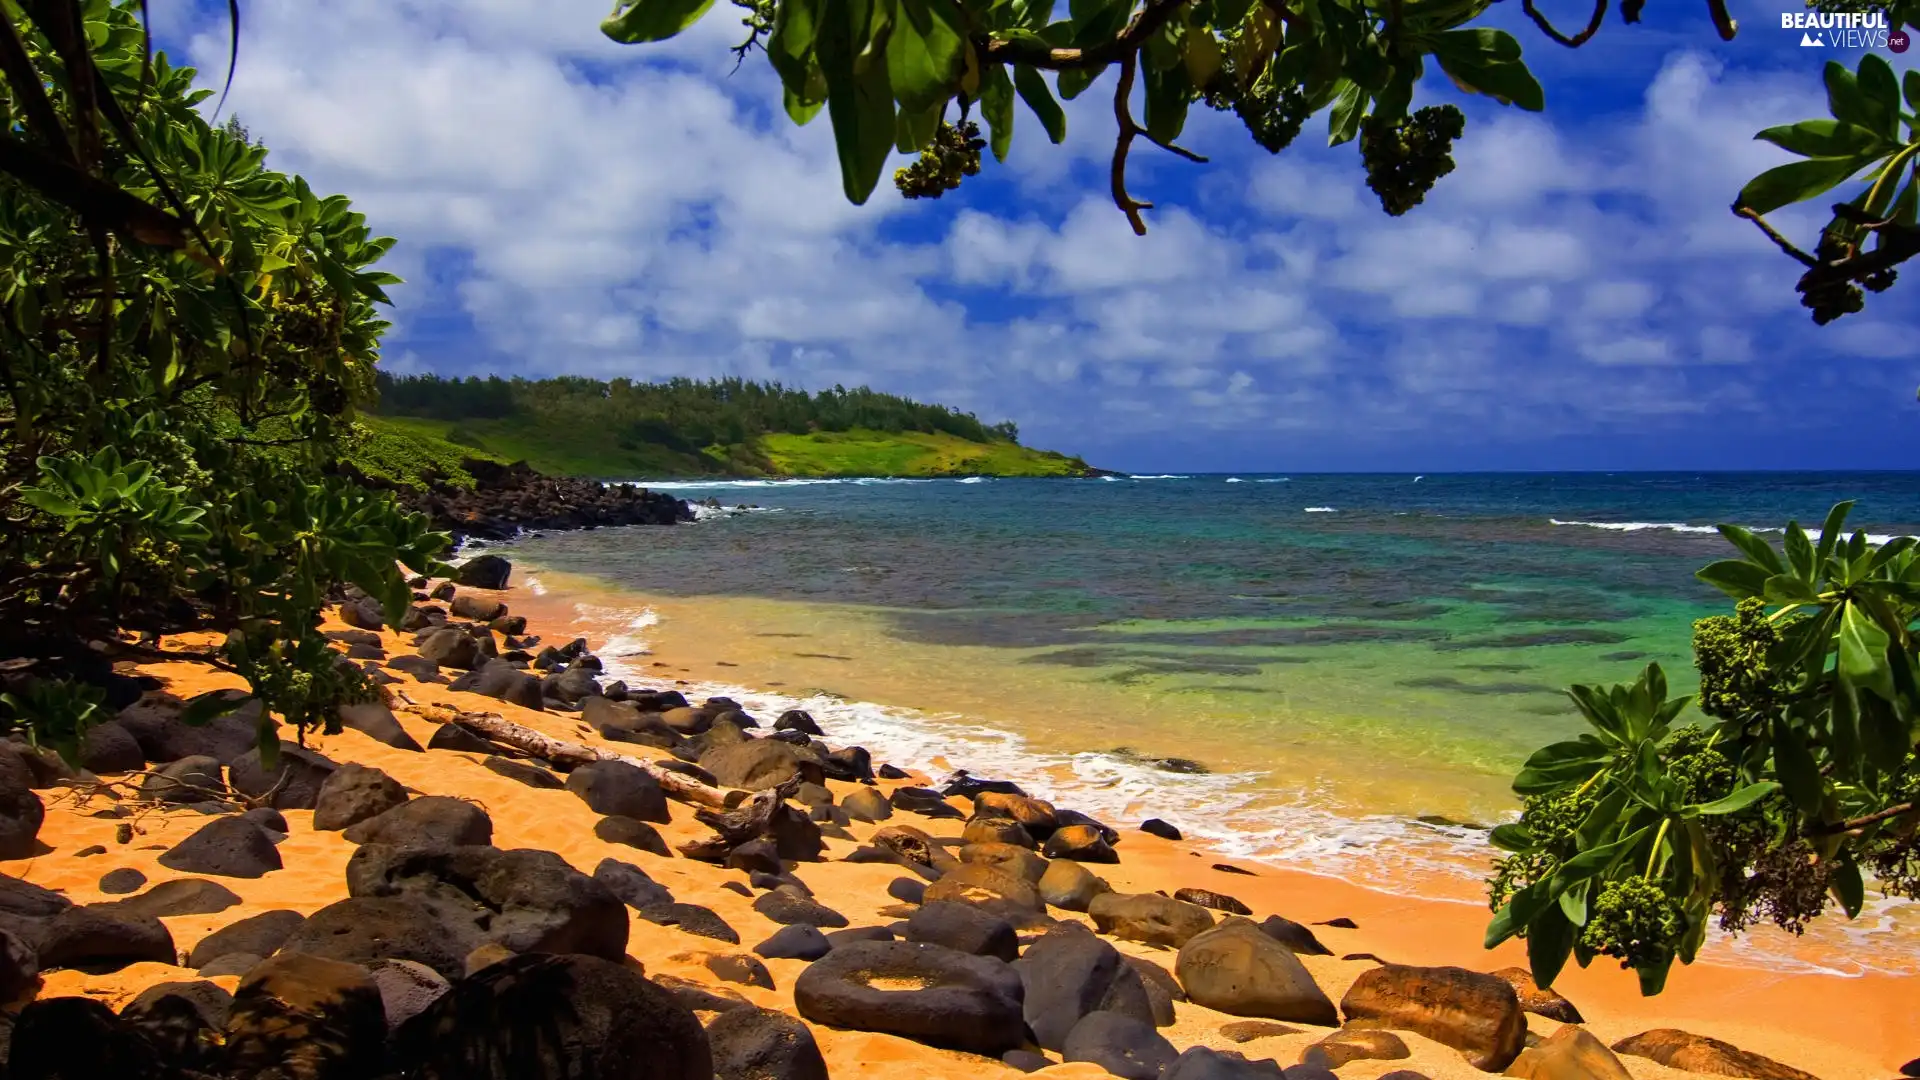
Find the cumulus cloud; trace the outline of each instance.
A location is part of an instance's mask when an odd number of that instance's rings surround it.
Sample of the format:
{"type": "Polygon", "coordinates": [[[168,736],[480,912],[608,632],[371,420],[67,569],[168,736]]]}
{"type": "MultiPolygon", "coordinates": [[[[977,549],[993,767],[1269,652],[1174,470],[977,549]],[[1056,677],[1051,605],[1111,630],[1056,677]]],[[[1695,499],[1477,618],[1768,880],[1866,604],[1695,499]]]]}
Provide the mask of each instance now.
{"type": "MultiPolygon", "coordinates": [[[[1903,381],[1910,332],[1876,311],[1835,333],[1815,332],[1792,300],[1793,266],[1725,208],[1744,179],[1786,158],[1751,132],[1819,112],[1818,78],[1761,65],[1736,68],[1672,47],[1625,108],[1582,108],[1577,98],[1538,117],[1473,99],[1455,173],[1407,217],[1381,215],[1351,146],[1328,150],[1316,124],[1278,158],[1251,147],[1233,117],[1197,108],[1183,140],[1215,157],[1207,167],[1137,150],[1132,186],[1158,204],[1141,239],[1104,197],[1111,144],[1110,78],[1070,104],[1067,145],[1053,148],[1023,110],[1013,158],[938,202],[903,202],[886,181],[863,208],[845,202],[826,119],[795,129],[778,110],[778,86],[758,55],[731,72],[737,21],[724,6],[666,46],[619,47],[597,34],[606,0],[260,0],[250,3],[230,107],[274,149],[273,163],[352,196],[380,231],[395,235],[396,309],[386,362],[393,369],[653,377],[736,374],[813,386],[865,383],[1016,420],[1030,439],[1133,467],[1217,465],[1212,447],[1325,450],[1341,441],[1536,439],[1610,432],[1652,440],[1677,423],[1745,425],[1780,397],[1766,388],[1808,354],[1879,367],[1858,385],[1903,381]]],[[[208,74],[225,72],[224,26],[168,27],[208,74]]],[[[1818,223],[1802,211],[1780,220],[1805,237],[1818,223]]]]}

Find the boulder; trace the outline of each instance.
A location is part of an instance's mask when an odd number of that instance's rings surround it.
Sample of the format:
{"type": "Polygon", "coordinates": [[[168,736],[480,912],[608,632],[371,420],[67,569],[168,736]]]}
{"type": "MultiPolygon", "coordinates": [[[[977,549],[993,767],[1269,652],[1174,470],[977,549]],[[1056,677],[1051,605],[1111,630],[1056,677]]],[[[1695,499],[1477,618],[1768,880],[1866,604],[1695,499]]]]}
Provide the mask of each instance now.
{"type": "Polygon", "coordinates": [[[809,712],[802,710],[789,710],[782,713],[774,725],[775,730],[786,731],[797,731],[813,737],[821,737],[825,735],[809,712]]]}
{"type": "Polygon", "coordinates": [[[189,878],[171,880],[155,885],[142,894],[122,900],[93,905],[93,909],[121,913],[142,918],[154,918],[217,913],[241,903],[241,898],[223,885],[202,879],[189,878]]]}
{"type": "Polygon", "coordinates": [[[837,948],[864,941],[891,941],[901,939],[901,935],[894,933],[894,927],[904,929],[904,924],[896,923],[893,927],[875,926],[859,927],[837,930],[824,935],[831,946],[837,948]]]}
{"type": "Polygon", "coordinates": [[[711,973],[724,981],[771,990],[775,987],[771,974],[761,960],[754,955],[730,954],[685,954],[674,959],[685,959],[691,956],[697,956],[703,966],[711,973]]]}
{"type": "Polygon", "coordinates": [[[235,922],[202,938],[189,953],[187,967],[202,968],[216,959],[230,954],[241,953],[262,957],[273,954],[307,919],[298,911],[279,909],[264,912],[235,922]]]}
{"type": "Polygon", "coordinates": [[[1215,919],[1207,909],[1155,894],[1125,895],[1109,892],[1094,896],[1087,909],[1099,931],[1124,939],[1178,948],[1184,946],[1192,937],[1213,927],[1215,919]]]}
{"type": "Polygon", "coordinates": [[[481,938],[479,927],[456,912],[408,898],[382,897],[351,897],[320,908],[283,941],[279,953],[297,952],[369,967],[386,960],[403,959],[422,963],[452,981],[464,975],[464,959],[481,938]]]}
{"type": "Polygon", "coordinates": [[[475,693],[534,711],[544,711],[545,701],[541,680],[516,667],[509,660],[496,658],[487,660],[454,680],[449,686],[449,690],[475,693]]]}
{"type": "Polygon", "coordinates": [[[367,970],[359,965],[291,952],[268,959],[247,974],[236,988],[225,1031],[226,1071],[232,1075],[286,1077],[290,1080],[326,1080],[376,1076],[381,1072],[387,1031],[381,994],[367,970]]]}
{"type": "Polygon", "coordinates": [[[557,674],[550,675],[541,681],[540,689],[543,696],[570,706],[576,706],[582,701],[595,696],[602,696],[602,692],[593,670],[576,664],[557,674]]]}
{"type": "Polygon", "coordinates": [[[1063,1062],[1090,1062],[1125,1080],[1158,1080],[1179,1054],[1149,1023],[1113,1012],[1095,1011],[1082,1018],[1067,1036],[1062,1051],[1063,1062]]]}
{"type": "Polygon", "coordinates": [[[502,850],[483,846],[396,849],[382,845],[364,845],[349,860],[346,873],[349,895],[358,898],[404,898],[456,914],[478,928],[474,945],[491,940],[517,952],[579,953],[620,961],[626,954],[629,924],[624,905],[611,891],[552,852],[527,849],[502,850]]]}
{"type": "Polygon", "coordinates": [[[443,683],[447,681],[439,674],[439,666],[435,661],[419,655],[402,655],[388,659],[385,666],[391,669],[400,671],[411,677],[415,682],[426,683],[443,683]]]}
{"type": "Polygon", "coordinates": [[[665,823],[670,821],[666,797],[658,781],[639,767],[624,761],[595,761],[576,767],[568,776],[565,786],[597,813],[622,816],[648,822],[665,823]]]}
{"type": "Polygon", "coordinates": [[[1755,1080],[1817,1080],[1810,1073],[1712,1038],[1675,1029],[1653,1029],[1618,1041],[1611,1046],[1614,1053],[1646,1058],[1673,1069],[1755,1080]]]}
{"type": "Polygon", "coordinates": [[[1045,903],[1064,910],[1079,912],[1087,912],[1095,897],[1113,891],[1106,882],[1077,862],[1062,859],[1049,862],[1036,887],[1045,903]]]}
{"type": "Polygon", "coordinates": [[[1050,859],[1063,858],[1085,863],[1115,864],[1119,862],[1118,856],[1098,827],[1091,825],[1068,825],[1056,829],[1048,838],[1041,852],[1050,859]]]}
{"type": "Polygon", "coordinates": [[[924,903],[926,887],[924,882],[903,877],[895,879],[888,884],[887,891],[889,896],[906,904],[917,905],[924,903]]]}
{"type": "Polygon", "coordinates": [[[844,782],[857,783],[873,780],[874,776],[870,753],[864,747],[852,746],[829,751],[821,756],[820,767],[826,777],[844,782]]]}
{"type": "Polygon", "coordinates": [[[109,895],[120,895],[134,892],[141,888],[147,881],[146,875],[136,868],[120,868],[108,872],[100,877],[97,887],[101,893],[109,895]]]}
{"type": "Polygon", "coordinates": [[[889,797],[892,806],[896,809],[936,818],[963,819],[966,815],[948,803],[943,795],[927,788],[903,787],[894,790],[889,797]]]}
{"type": "Polygon", "coordinates": [[[1000,818],[981,818],[977,817],[968,822],[962,834],[963,843],[971,845],[989,844],[1030,849],[1038,846],[1021,824],[1010,819],[1000,818]]]}
{"type": "MultiPolygon", "coordinates": [[[[255,747],[261,707],[257,699],[247,700],[233,710],[202,725],[187,725],[178,718],[185,703],[156,696],[150,696],[121,710],[116,721],[133,735],[146,759],[153,762],[170,762],[192,756],[210,756],[223,764],[230,763],[255,747]]],[[[234,691],[230,698],[244,698],[244,692],[234,691]]]]}
{"type": "Polygon", "coordinates": [[[898,825],[884,827],[874,832],[869,841],[872,846],[889,852],[908,862],[931,867],[936,860],[938,849],[929,835],[923,831],[911,826],[898,825]]]}
{"type": "Polygon", "coordinates": [[[363,599],[345,602],[339,605],[336,611],[337,618],[347,626],[366,631],[379,631],[385,627],[384,613],[379,604],[363,599]]]}
{"type": "Polygon", "coordinates": [[[486,811],[474,803],[447,796],[424,796],[407,801],[348,827],[342,835],[351,843],[419,847],[454,846],[485,846],[492,841],[492,822],[486,811]]]}
{"type": "Polygon", "coordinates": [[[1223,911],[1233,915],[1250,916],[1254,913],[1241,901],[1231,896],[1209,890],[1190,888],[1176,889],[1173,895],[1174,899],[1214,910],[1223,911]]]}
{"type": "Polygon", "coordinates": [[[1118,844],[1121,838],[1118,830],[1084,813],[1071,809],[1057,808],[1055,812],[1058,828],[1065,828],[1078,825],[1093,828],[1109,846],[1118,844]]]}
{"type": "Polygon", "coordinates": [[[215,957],[196,968],[196,974],[209,979],[224,976],[242,977],[266,958],[255,954],[242,952],[234,952],[215,957]]]}
{"type": "Polygon", "coordinates": [[[1029,849],[1005,843],[972,843],[962,847],[959,852],[960,862],[992,866],[1037,886],[1049,866],[1049,862],[1029,849]]]}
{"type": "Polygon", "coordinates": [[[1183,839],[1181,831],[1175,826],[1159,818],[1149,818],[1141,823],[1140,830],[1145,833],[1164,839],[1172,841],[1179,841],[1183,839]]]}
{"type": "Polygon", "coordinates": [[[465,753],[494,754],[497,748],[488,740],[472,728],[455,721],[441,724],[430,737],[428,750],[447,750],[465,753]]]}
{"type": "Polygon", "coordinates": [[[740,944],[738,932],[713,910],[699,905],[679,903],[662,903],[639,909],[639,916],[658,925],[674,927],[686,933],[734,944],[740,944]]]}
{"type": "Polygon", "coordinates": [[[1340,1004],[1349,1026],[1380,1027],[1414,1032],[1461,1051],[1475,1067],[1494,1073],[1508,1067],[1524,1046],[1526,1021],[1513,988],[1500,978],[1455,967],[1423,967],[1389,964],[1362,972],[1340,1004]]]}
{"type": "Polygon", "coordinates": [[[371,969],[371,978],[380,994],[388,1032],[394,1032],[407,1020],[418,1014],[451,988],[450,982],[432,969],[417,962],[405,960],[389,960],[376,963],[371,969]]]}
{"type": "Polygon", "coordinates": [[[392,748],[418,752],[423,748],[401,725],[390,708],[382,702],[372,701],[342,705],[338,712],[343,727],[361,732],[374,740],[392,748]]]}
{"type": "Polygon", "coordinates": [[[748,840],[732,848],[725,857],[724,864],[728,868],[746,871],[750,874],[759,873],[778,875],[784,873],[786,868],[775,844],[765,839],[748,840]]]}
{"type": "Polygon", "coordinates": [[[1300,955],[1333,955],[1332,951],[1319,941],[1309,928],[1278,915],[1271,915],[1260,923],[1261,931],[1300,955]]]}
{"type": "Polygon", "coordinates": [[[830,952],[834,946],[819,928],[805,923],[788,924],[752,949],[756,954],[769,959],[793,959],[809,961],[816,960],[830,952]]]}
{"type": "Polygon", "coordinates": [[[1063,923],[1034,941],[1012,966],[1023,986],[1023,1015],[1039,1046],[1054,1050],[1062,1049],[1071,1030],[1090,1013],[1104,1011],[1126,1016],[1149,1026],[1157,1022],[1149,996],[1139,973],[1125,962],[1116,949],[1077,923],[1063,923]]]}
{"type": "Polygon", "coordinates": [[[1600,1040],[1576,1024],[1564,1024],[1553,1035],[1522,1051],[1502,1075],[1527,1080],[1633,1080],[1632,1075],[1610,1049],[1600,1040]]]}
{"type": "Polygon", "coordinates": [[[715,1080],[828,1080],[827,1068],[820,1050],[809,1028],[801,1021],[778,1011],[748,1006],[721,1012],[705,1030],[711,1048],[715,1080]]]}
{"type": "Polygon", "coordinates": [[[654,826],[634,818],[621,816],[606,816],[595,823],[594,835],[603,841],[630,847],[663,857],[670,857],[671,852],[664,838],[654,826]]]}
{"type": "Polygon", "coordinates": [[[753,909],[772,921],[782,924],[795,924],[802,923],[816,927],[847,927],[849,920],[842,914],[816,902],[799,890],[784,885],[762,895],[753,902],[753,909]]]}
{"type": "Polygon", "coordinates": [[[453,616],[483,623],[490,623],[504,615],[508,609],[505,603],[464,593],[457,593],[448,606],[453,616]]]}
{"type": "Polygon", "coordinates": [[[226,796],[227,790],[220,761],[209,755],[190,755],[160,766],[142,778],[139,790],[142,799],[179,804],[192,803],[226,796]]]}
{"type": "Polygon", "coordinates": [[[114,904],[67,908],[37,925],[23,921],[12,928],[32,950],[40,969],[73,968],[96,974],[117,971],[133,963],[150,962],[172,965],[179,959],[169,929],[155,916],[117,908],[114,904]]]}
{"type": "Polygon", "coordinates": [[[440,627],[425,634],[417,645],[419,656],[441,668],[469,670],[480,664],[484,658],[480,642],[471,635],[456,627],[440,627]]]}
{"type": "Polygon", "coordinates": [[[220,817],[209,822],[160,856],[157,861],[161,866],[187,873],[243,878],[258,878],[284,866],[273,839],[258,824],[242,817],[220,817]]]}
{"type": "Polygon", "coordinates": [[[987,791],[979,794],[974,801],[974,817],[1003,817],[1018,822],[1037,840],[1045,840],[1058,826],[1057,810],[1050,802],[1021,795],[987,791]]]}
{"type": "Polygon", "coordinates": [[[974,955],[994,957],[1011,963],[1018,957],[1019,945],[1014,928],[1005,920],[969,904],[946,902],[933,902],[920,907],[906,922],[904,937],[909,941],[933,943],[974,955]]]}
{"type": "Polygon", "coordinates": [[[1035,887],[1024,879],[1007,873],[993,866],[975,863],[958,865],[929,886],[925,894],[925,902],[956,901],[983,906],[1023,925],[1031,922],[1033,916],[1044,912],[1044,906],[1035,887]]]}
{"type": "Polygon", "coordinates": [[[872,788],[862,788],[849,794],[839,802],[839,806],[854,820],[869,822],[878,822],[887,820],[892,817],[893,809],[887,798],[877,790],[872,788]]]}
{"type": "Polygon", "coordinates": [[[267,804],[278,809],[314,809],[322,784],[337,767],[335,763],[316,752],[282,739],[276,768],[269,770],[263,767],[258,749],[251,750],[237,758],[229,767],[229,782],[235,790],[254,798],[267,797],[267,804]]]}
{"type": "Polygon", "coordinates": [[[523,955],[491,965],[462,980],[399,1029],[393,1040],[393,1058],[415,1080],[715,1080],[715,1066],[706,1035],[692,1012],[633,968],[589,955],[523,955]]]}
{"type": "Polygon", "coordinates": [[[52,997],[29,1002],[12,1024],[8,1064],[9,1080],[76,1080],[96,1077],[117,1080],[170,1080],[177,1075],[153,1044],[132,1024],[117,1016],[103,1004],[85,997],[52,997]]]}
{"type": "Polygon", "coordinates": [[[491,554],[481,554],[465,561],[458,566],[452,579],[454,583],[464,587],[498,591],[506,588],[512,569],[510,561],[503,557],[491,554]]]}
{"type": "Polygon", "coordinates": [[[943,787],[941,794],[948,797],[958,796],[972,800],[984,793],[993,793],[1017,795],[1025,795],[1024,791],[1013,781],[985,780],[972,776],[965,770],[957,770],[943,787]]]}
{"type": "Polygon", "coordinates": [[[223,1067],[221,1042],[231,1011],[233,996],[218,984],[208,981],[168,981],[147,987],[120,1010],[120,1018],[138,1030],[170,1063],[202,1071],[223,1067]]]}
{"type": "Polygon", "coordinates": [[[860,942],[835,950],[808,967],[794,983],[794,1000],[799,1013],[807,1020],[843,1028],[892,1034],[952,1049],[995,1056],[1024,1044],[1021,979],[1007,963],[929,944],[912,942],[860,942]]]}
{"type": "Polygon", "coordinates": [[[9,929],[0,929],[0,1002],[13,1002],[35,985],[40,966],[38,958],[26,936],[31,928],[14,923],[18,933],[9,929]]]}
{"type": "Polygon", "coordinates": [[[718,745],[701,755],[698,764],[712,774],[720,785],[757,791],[776,787],[796,777],[820,780],[818,763],[796,748],[783,742],[767,739],[753,739],[729,745],[718,745]]]}
{"type": "Polygon", "coordinates": [[[1181,946],[1176,966],[1178,980],[1192,1002],[1231,1015],[1332,1026],[1340,1020],[1331,1002],[1293,952],[1260,931],[1258,926],[1246,918],[1229,917],[1218,926],[1195,935],[1181,946]]]}
{"type": "Polygon", "coordinates": [[[673,902],[672,894],[666,887],[659,884],[637,866],[607,857],[596,866],[593,877],[623,903],[637,910],[673,902]]]}
{"type": "Polygon", "coordinates": [[[1494,976],[1508,982],[1514,989],[1524,1011],[1537,1014],[1564,1023],[1577,1024],[1584,1023],[1583,1017],[1575,1006],[1555,990],[1538,988],[1528,968],[1512,967],[1492,972],[1494,976]]]}
{"type": "Polygon", "coordinates": [[[1403,1040],[1387,1030],[1363,1028],[1342,1028],[1304,1049],[1300,1059],[1302,1064],[1319,1066],[1330,1069],[1337,1069],[1353,1061],[1364,1060],[1398,1060],[1410,1057],[1410,1052],[1403,1040]]]}
{"type": "Polygon", "coordinates": [[[322,831],[340,831],[377,816],[408,801],[409,796],[401,784],[377,768],[348,763],[335,770],[323,781],[315,803],[312,821],[314,829],[322,831]]]}
{"type": "Polygon", "coordinates": [[[81,740],[80,767],[99,775],[137,771],[145,767],[146,759],[137,740],[125,726],[116,721],[108,721],[93,726],[86,731],[81,740]]]}
{"type": "Polygon", "coordinates": [[[1294,1075],[1294,1069],[1283,1070],[1273,1059],[1250,1060],[1243,1055],[1232,1051],[1220,1051],[1195,1045],[1170,1063],[1160,1080],[1286,1080],[1294,1075]]]}
{"type": "Polygon", "coordinates": [[[704,708],[696,708],[683,705],[661,709],[661,721],[674,731],[683,736],[692,736],[706,732],[711,726],[717,714],[704,708]]]}

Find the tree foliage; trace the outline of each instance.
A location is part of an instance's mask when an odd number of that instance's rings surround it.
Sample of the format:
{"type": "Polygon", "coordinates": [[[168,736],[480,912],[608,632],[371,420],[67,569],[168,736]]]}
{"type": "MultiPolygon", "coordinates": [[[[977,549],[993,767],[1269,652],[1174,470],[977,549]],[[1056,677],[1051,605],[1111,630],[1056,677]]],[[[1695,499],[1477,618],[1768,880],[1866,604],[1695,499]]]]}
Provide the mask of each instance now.
{"type": "MultiPolygon", "coordinates": [[[[0,656],[26,659],[4,703],[13,724],[68,743],[99,713],[97,692],[114,657],[185,656],[241,673],[264,704],[263,737],[278,719],[300,726],[334,722],[335,705],[370,691],[360,671],[341,665],[315,627],[327,598],[349,583],[377,598],[397,617],[410,599],[398,563],[428,571],[447,540],[390,501],[331,473],[336,441],[372,390],[385,286],[398,280],[372,267],[393,241],[374,237],[343,196],[319,197],[304,180],[265,167],[266,153],[236,124],[213,128],[196,108],[211,92],[193,87],[194,73],[148,51],[137,3],[0,1],[0,118],[0,452],[0,656]],[[167,652],[159,638],[185,630],[226,631],[218,654],[167,652]],[[66,182],[41,185],[25,162],[66,182]]],[[[235,700],[197,702],[188,717],[204,721],[235,700]]]]}
{"type": "MultiPolygon", "coordinates": [[[[749,35],[734,51],[742,60],[758,45],[780,78],[785,112],[803,126],[825,111],[833,128],[846,198],[864,204],[895,151],[920,156],[893,176],[904,197],[937,199],[980,170],[982,148],[1005,162],[1021,102],[1052,144],[1066,139],[1063,99],[1074,99],[1111,67],[1116,138],[1109,175],[1112,199],[1140,235],[1152,204],[1130,195],[1125,169],[1138,138],[1196,163],[1207,159],[1177,145],[1194,103],[1237,114],[1255,143],[1273,154],[1290,146],[1311,118],[1326,113],[1329,146],[1357,142],[1368,183],[1391,216],[1409,212],[1453,166],[1452,145],[1464,133],[1464,116],[1454,105],[1413,106],[1423,77],[1435,69],[1461,90],[1532,112],[1544,109],[1545,95],[1512,33],[1476,24],[1496,0],[1070,0],[1064,12],[1051,0],[736,0],[749,35]]],[[[1832,118],[1772,129],[1759,135],[1809,159],[1766,172],[1742,190],[1733,212],[1754,219],[1783,250],[1808,268],[1797,289],[1820,324],[1862,308],[1866,290],[1882,291],[1894,281],[1892,267],[1920,252],[1914,216],[1919,76],[1909,71],[1903,93],[1886,62],[1868,52],[1855,73],[1831,62],[1826,75],[1832,118]],[[1764,221],[1764,214],[1820,195],[1858,176],[1866,186],[1835,212],[1811,255],[1794,246],[1764,221]]],[[[708,13],[713,0],[618,0],[602,32],[623,43],[657,42],[678,35],[708,13]]],[[[1586,27],[1569,36],[1527,0],[1522,9],[1550,41],[1576,49],[1599,33],[1610,1],[1595,0],[1586,27]]],[[[1882,11],[1896,32],[1916,16],[1916,0],[1821,0],[1822,6],[1882,11]]],[[[1731,41],[1738,29],[1723,0],[1705,0],[1720,37],[1731,41]]],[[[1622,20],[1638,23],[1644,0],[1624,0],[1622,20]]]]}
{"type": "Polygon", "coordinates": [[[1570,694],[1591,731],[1534,753],[1513,783],[1525,806],[1520,821],[1494,829],[1493,842],[1507,852],[1492,876],[1488,947],[1524,936],[1535,980],[1549,986],[1571,956],[1583,966],[1600,955],[1637,970],[1644,994],[1659,993],[1674,961],[1692,962],[1715,918],[1723,930],[1736,933],[1764,919],[1795,933],[1833,906],[1857,916],[1870,881],[1887,894],[1920,899],[1920,762],[1915,753],[1920,697],[1920,646],[1912,630],[1920,611],[1920,561],[1911,537],[1875,546],[1864,533],[1843,534],[1851,503],[1834,506],[1817,538],[1789,522],[1781,549],[1739,526],[1719,527],[1741,556],[1709,564],[1697,576],[1737,600],[1734,613],[1696,622],[1693,645],[1701,685],[1698,699],[1668,697],[1663,671],[1651,664],[1632,685],[1572,688],[1570,694]],[[1690,704],[1696,704],[1704,722],[1677,725],[1690,704]]]}

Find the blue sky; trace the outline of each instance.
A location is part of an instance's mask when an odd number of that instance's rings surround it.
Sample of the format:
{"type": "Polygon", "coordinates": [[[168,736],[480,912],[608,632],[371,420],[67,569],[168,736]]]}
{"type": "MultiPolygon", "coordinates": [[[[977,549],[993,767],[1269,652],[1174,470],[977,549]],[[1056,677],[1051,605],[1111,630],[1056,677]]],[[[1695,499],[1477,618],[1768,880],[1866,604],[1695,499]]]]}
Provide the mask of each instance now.
{"type": "MultiPolygon", "coordinates": [[[[1751,136],[1760,128],[1825,115],[1820,65],[1858,52],[1804,48],[1779,20],[1798,0],[1734,0],[1741,35],[1721,44],[1699,0],[1649,3],[1642,25],[1609,24],[1587,47],[1568,51],[1535,31],[1512,0],[1496,5],[1490,22],[1515,31],[1548,96],[1544,115],[1509,110],[1430,76],[1417,103],[1456,101],[1469,117],[1454,173],[1408,216],[1387,218],[1366,186],[1356,147],[1326,148],[1324,114],[1278,157],[1253,146],[1234,117],[1196,108],[1181,142],[1213,159],[1203,166],[1137,148],[1129,177],[1134,195],[1157,204],[1140,239],[1106,197],[1112,73],[1070,105],[1067,143],[1053,147],[1022,106],[1012,156],[940,200],[902,201],[886,181],[864,208],[843,200],[826,119],[798,129],[777,112],[778,87],[760,54],[731,76],[739,12],[725,2],[671,44],[623,48],[598,35],[604,0],[249,0],[230,109],[273,149],[272,164],[352,197],[379,231],[399,238],[388,267],[403,276],[382,363],[397,371],[650,378],[734,374],[810,387],[863,384],[1017,421],[1026,441],[1127,470],[1802,468],[1909,467],[1920,449],[1920,285],[1906,280],[1833,327],[1815,328],[1791,291],[1797,267],[1726,209],[1745,179],[1790,157],[1751,136]]],[[[226,26],[210,9],[155,4],[165,40],[214,80],[225,70],[226,26]]],[[[1773,219],[1809,246],[1819,223],[1805,211],[1773,219]]],[[[1546,0],[1541,5],[1569,31],[1591,10],[1546,0]]]]}

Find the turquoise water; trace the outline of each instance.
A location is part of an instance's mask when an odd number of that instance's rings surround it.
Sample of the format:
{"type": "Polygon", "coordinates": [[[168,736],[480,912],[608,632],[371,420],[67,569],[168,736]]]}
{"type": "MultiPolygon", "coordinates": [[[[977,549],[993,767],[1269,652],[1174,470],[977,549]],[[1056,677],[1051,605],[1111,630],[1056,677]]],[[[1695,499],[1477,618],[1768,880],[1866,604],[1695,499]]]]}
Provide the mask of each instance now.
{"type": "Polygon", "coordinates": [[[1237,853],[1338,870],[1346,859],[1477,877],[1487,855],[1479,832],[1416,821],[1423,816],[1485,824],[1513,813],[1510,776],[1530,751],[1579,728],[1563,690],[1571,682],[1623,682],[1657,660],[1680,692],[1691,689],[1690,621],[1730,607],[1692,572],[1733,550],[1710,527],[1719,521],[1774,528],[1795,517],[1815,531],[1833,501],[1858,499],[1851,524],[1878,535],[1920,531],[1920,474],[1259,475],[1080,480],[749,482],[657,486],[751,511],[707,514],[695,527],[591,531],[530,539],[516,545],[530,564],[598,579],[661,601],[663,639],[687,632],[770,707],[795,702],[832,711],[879,750],[1024,775],[1048,761],[1057,793],[1117,816],[1183,813],[1196,832],[1237,853]],[[1165,758],[1190,759],[1207,773],[1169,772],[1165,758]]]}

